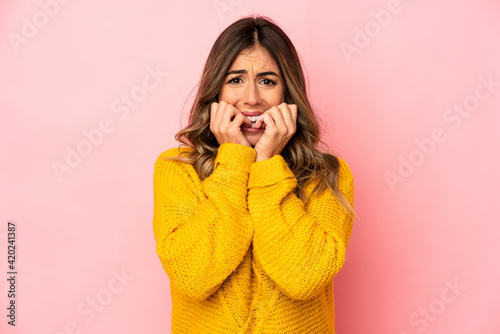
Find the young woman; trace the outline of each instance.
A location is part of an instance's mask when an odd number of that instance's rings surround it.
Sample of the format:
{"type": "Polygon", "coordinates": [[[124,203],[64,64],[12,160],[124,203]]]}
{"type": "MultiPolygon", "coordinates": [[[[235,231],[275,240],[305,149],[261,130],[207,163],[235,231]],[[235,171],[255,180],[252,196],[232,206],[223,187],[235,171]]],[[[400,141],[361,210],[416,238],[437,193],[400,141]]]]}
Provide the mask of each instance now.
{"type": "Polygon", "coordinates": [[[247,17],[232,23],[217,39],[208,57],[190,116],[189,125],[175,136],[182,146],[162,153],[156,162],[154,176],[154,230],[158,254],[170,280],[172,304],[172,333],[289,333],[334,333],[333,277],[342,268],[353,222],[353,179],[348,165],[341,159],[318,150],[319,132],[317,122],[307,97],[304,76],[295,48],[284,32],[269,19],[261,17],[247,17]]]}

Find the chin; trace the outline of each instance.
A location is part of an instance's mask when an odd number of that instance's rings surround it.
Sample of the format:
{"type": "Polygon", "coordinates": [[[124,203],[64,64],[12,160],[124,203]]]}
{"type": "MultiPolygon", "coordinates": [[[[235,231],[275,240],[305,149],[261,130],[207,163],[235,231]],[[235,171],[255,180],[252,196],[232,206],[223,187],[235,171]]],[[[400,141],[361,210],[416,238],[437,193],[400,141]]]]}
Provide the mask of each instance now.
{"type": "Polygon", "coordinates": [[[247,135],[245,136],[252,148],[254,148],[257,143],[262,135],[263,134],[260,134],[256,135],[247,135]]]}

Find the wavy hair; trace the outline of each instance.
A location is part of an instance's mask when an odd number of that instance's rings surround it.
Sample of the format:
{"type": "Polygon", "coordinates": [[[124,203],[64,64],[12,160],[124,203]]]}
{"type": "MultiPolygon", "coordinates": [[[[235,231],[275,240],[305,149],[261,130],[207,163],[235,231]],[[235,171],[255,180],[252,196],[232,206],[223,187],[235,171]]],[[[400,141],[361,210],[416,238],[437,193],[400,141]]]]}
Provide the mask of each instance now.
{"type": "Polygon", "coordinates": [[[296,49],[284,31],[268,18],[260,16],[243,18],[233,23],[222,32],[214,44],[207,59],[196,96],[189,117],[189,125],[175,135],[176,141],[192,149],[183,151],[179,156],[165,159],[185,162],[193,165],[201,180],[207,178],[213,171],[215,159],[218,151],[219,144],[210,129],[210,107],[213,102],[218,102],[220,91],[229,68],[239,53],[259,45],[264,47],[277,64],[283,76],[285,90],[283,95],[287,104],[296,104],[298,111],[296,132],[291,138],[281,153],[297,180],[296,195],[307,205],[308,199],[304,190],[309,183],[316,183],[312,195],[318,195],[329,188],[348,214],[354,214],[353,208],[336,186],[339,168],[339,161],[337,157],[319,150],[319,127],[314,113],[307,96],[304,75],[296,49]]]}

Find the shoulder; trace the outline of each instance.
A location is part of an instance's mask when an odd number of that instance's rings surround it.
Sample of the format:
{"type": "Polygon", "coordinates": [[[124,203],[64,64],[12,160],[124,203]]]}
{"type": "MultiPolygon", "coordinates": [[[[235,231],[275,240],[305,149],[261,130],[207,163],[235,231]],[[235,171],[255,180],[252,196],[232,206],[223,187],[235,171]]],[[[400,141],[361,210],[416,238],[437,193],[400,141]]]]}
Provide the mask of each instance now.
{"type": "Polygon", "coordinates": [[[191,151],[191,148],[185,147],[176,147],[167,150],[161,153],[158,157],[156,161],[154,171],[155,169],[155,177],[159,174],[164,174],[164,172],[168,170],[172,170],[172,168],[177,169],[182,166],[188,164],[179,159],[175,159],[176,157],[180,157],[183,152],[187,152],[191,151]]]}
{"type": "Polygon", "coordinates": [[[166,160],[163,158],[170,158],[178,156],[183,152],[188,152],[192,150],[191,148],[187,147],[174,147],[176,148],[172,148],[165,151],[160,154],[157,160],[166,160]]]}
{"type": "Polygon", "coordinates": [[[348,163],[343,159],[338,156],[328,152],[322,152],[325,164],[323,167],[325,170],[320,171],[326,173],[329,175],[336,175],[335,179],[328,177],[324,179],[320,178],[314,178],[307,182],[307,188],[310,188],[312,192],[320,183],[324,183],[331,189],[338,188],[341,192],[345,194],[345,191],[350,192],[349,188],[353,188],[353,178],[351,170],[348,163]]]}
{"type": "Polygon", "coordinates": [[[352,173],[350,168],[347,162],[343,159],[339,157],[337,157],[337,158],[339,162],[339,178],[340,176],[344,177],[348,177],[352,178],[352,173]]]}
{"type": "Polygon", "coordinates": [[[158,157],[156,161],[156,165],[162,164],[170,162],[171,163],[181,163],[180,158],[179,160],[171,159],[177,157],[182,156],[182,153],[186,152],[190,152],[192,149],[188,147],[176,147],[167,150],[161,153],[158,157]]]}
{"type": "Polygon", "coordinates": [[[338,176],[337,185],[339,189],[347,198],[352,198],[354,190],[354,185],[353,176],[350,168],[347,162],[341,158],[337,157],[339,164],[338,176]]]}
{"type": "Polygon", "coordinates": [[[325,161],[327,162],[327,166],[325,167],[328,171],[333,172],[337,174],[337,183],[349,182],[352,178],[352,173],[348,163],[345,160],[338,156],[328,152],[323,152],[323,157],[326,157],[325,161]]]}

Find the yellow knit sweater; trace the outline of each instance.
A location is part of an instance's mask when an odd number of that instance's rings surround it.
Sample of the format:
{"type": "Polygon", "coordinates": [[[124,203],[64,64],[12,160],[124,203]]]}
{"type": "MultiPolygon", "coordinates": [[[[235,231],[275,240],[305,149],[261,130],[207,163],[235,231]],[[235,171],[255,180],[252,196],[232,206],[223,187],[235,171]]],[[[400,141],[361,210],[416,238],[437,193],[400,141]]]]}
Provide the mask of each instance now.
{"type": "MultiPolygon", "coordinates": [[[[333,277],[343,265],[353,221],[343,210],[333,194],[328,190],[310,200],[307,206],[293,193],[298,183],[282,156],[278,155],[255,163],[256,152],[253,148],[226,142],[219,147],[212,174],[202,182],[192,165],[161,158],[175,156],[187,148],[174,148],[162,153],[155,164],[154,181],[154,214],[153,225],[158,255],[169,278],[172,302],[172,334],[199,334],[296,333],[327,334],[334,333],[333,277]]],[[[338,188],[353,203],[353,181],[349,166],[340,159],[338,188]]],[[[312,184],[306,188],[307,195],[312,192],[312,184]]]]}

